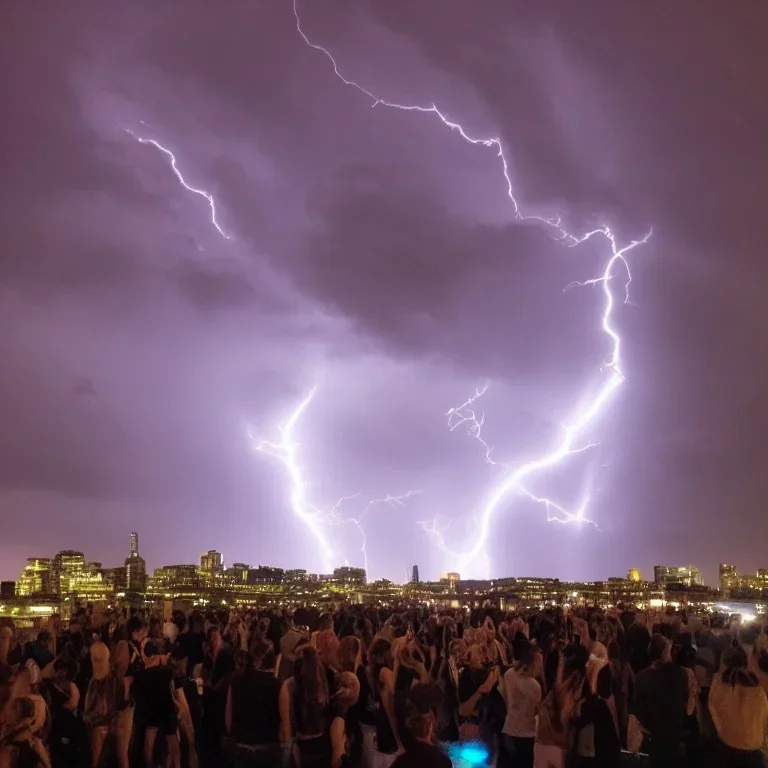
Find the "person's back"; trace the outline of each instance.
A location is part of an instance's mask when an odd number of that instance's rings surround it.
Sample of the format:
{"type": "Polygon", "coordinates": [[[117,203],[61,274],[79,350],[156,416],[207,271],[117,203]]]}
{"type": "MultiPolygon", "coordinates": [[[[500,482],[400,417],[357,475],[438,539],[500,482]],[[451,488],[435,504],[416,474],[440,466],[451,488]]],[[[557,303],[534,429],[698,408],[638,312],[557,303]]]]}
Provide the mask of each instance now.
{"type": "Polygon", "coordinates": [[[278,706],[280,683],[272,673],[258,670],[249,670],[241,674],[234,676],[231,683],[232,699],[232,728],[230,735],[234,743],[243,745],[274,744],[279,742],[280,717],[278,706]]]}
{"type": "Polygon", "coordinates": [[[649,648],[649,657],[653,665],[637,675],[635,686],[635,695],[632,710],[649,738],[649,750],[652,756],[672,755],[677,751],[682,741],[688,702],[688,676],[686,670],[670,661],[670,649],[668,641],[662,635],[654,635],[649,648]]]}
{"type": "Polygon", "coordinates": [[[737,755],[743,757],[751,753],[754,763],[759,759],[768,727],[768,701],[756,675],[747,668],[748,664],[746,654],[741,647],[727,650],[723,657],[723,669],[715,675],[712,683],[709,700],[710,713],[723,749],[723,763],[737,755]]]}

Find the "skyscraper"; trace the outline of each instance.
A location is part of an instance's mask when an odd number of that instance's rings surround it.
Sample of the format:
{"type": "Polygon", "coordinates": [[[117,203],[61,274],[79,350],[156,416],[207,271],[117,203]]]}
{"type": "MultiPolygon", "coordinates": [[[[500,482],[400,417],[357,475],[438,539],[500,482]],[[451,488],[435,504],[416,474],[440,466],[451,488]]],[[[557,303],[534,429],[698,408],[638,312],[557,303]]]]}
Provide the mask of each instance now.
{"type": "Polygon", "coordinates": [[[72,591],[72,583],[76,581],[85,569],[85,562],[83,552],[72,550],[64,550],[58,552],[54,557],[51,569],[51,588],[54,593],[62,595],[66,595],[72,591]]]}
{"type": "Polygon", "coordinates": [[[138,540],[138,532],[131,532],[129,542],[129,557],[125,559],[126,582],[126,589],[131,592],[144,592],[146,588],[146,563],[139,553],[138,540]]]}
{"type": "Polygon", "coordinates": [[[419,576],[419,572],[418,565],[413,565],[411,579],[411,583],[416,584],[420,583],[419,576]]]}

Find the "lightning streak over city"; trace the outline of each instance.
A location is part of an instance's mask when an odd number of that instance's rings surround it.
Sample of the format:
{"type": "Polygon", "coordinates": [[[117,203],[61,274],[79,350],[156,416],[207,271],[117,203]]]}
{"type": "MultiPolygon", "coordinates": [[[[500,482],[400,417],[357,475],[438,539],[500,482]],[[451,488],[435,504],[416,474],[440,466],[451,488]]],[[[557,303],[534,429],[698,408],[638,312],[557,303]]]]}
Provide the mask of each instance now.
{"type": "Polygon", "coordinates": [[[176,158],[173,152],[154,139],[144,137],[140,136],[130,129],[126,127],[124,130],[141,144],[153,146],[165,155],[169,159],[171,168],[180,183],[186,190],[202,197],[206,200],[211,212],[211,222],[221,237],[227,240],[231,239],[231,236],[225,233],[218,222],[217,218],[215,201],[212,194],[203,189],[199,189],[188,184],[178,167],[176,158]]]}
{"type": "Polygon", "coordinates": [[[325,526],[348,524],[355,526],[361,535],[361,548],[364,568],[368,573],[367,536],[362,524],[365,516],[375,505],[403,506],[408,499],[421,493],[421,490],[410,490],[400,495],[389,495],[369,500],[358,517],[342,517],[341,512],[342,505],[359,497],[360,493],[343,496],[328,510],[317,506],[309,500],[307,489],[308,484],[298,457],[299,444],[296,440],[295,429],[299,421],[314,399],[318,387],[313,386],[306,396],[299,402],[286,420],[278,428],[280,439],[276,442],[256,438],[249,429],[248,433],[253,449],[276,459],[285,468],[291,486],[290,505],[295,515],[307,528],[319,544],[323,557],[324,573],[331,573],[337,561],[337,555],[324,531],[325,526]]]}
{"type": "MultiPolygon", "coordinates": [[[[473,546],[461,551],[451,550],[446,546],[440,528],[424,524],[425,530],[433,532],[438,545],[458,563],[460,571],[471,570],[484,553],[493,520],[504,510],[511,495],[523,495],[546,506],[549,520],[580,524],[586,522],[584,500],[576,512],[568,512],[548,498],[536,496],[525,490],[523,483],[532,479],[543,470],[558,466],[573,453],[584,449],[583,434],[607,404],[624,379],[621,367],[621,339],[612,322],[615,299],[611,289],[611,282],[621,268],[625,276],[623,299],[627,301],[631,274],[626,257],[630,251],[647,242],[651,235],[650,231],[642,238],[620,246],[610,226],[602,226],[577,236],[567,230],[559,217],[549,218],[524,213],[515,195],[507,158],[500,137],[473,137],[457,122],[450,119],[433,104],[427,105],[403,104],[383,99],[357,82],[343,75],[334,57],[327,48],[311,41],[303,29],[297,7],[297,0],[292,0],[297,31],[308,46],[322,54],[329,60],[337,77],[346,85],[357,90],[370,99],[373,107],[382,106],[402,111],[431,115],[469,144],[495,149],[515,219],[537,222],[551,230],[557,239],[573,248],[596,237],[602,238],[608,246],[605,267],[600,275],[576,284],[602,287],[604,301],[601,326],[611,345],[611,353],[602,370],[603,380],[589,401],[575,412],[569,423],[564,426],[560,439],[549,453],[531,460],[514,469],[507,467],[490,491],[477,516],[477,533],[473,546]],[[550,513],[553,509],[562,515],[554,518],[550,513]]],[[[449,426],[452,430],[464,423],[472,436],[483,444],[486,460],[492,463],[490,447],[481,436],[483,417],[477,418],[472,404],[484,391],[478,390],[465,404],[448,412],[449,426]]]]}

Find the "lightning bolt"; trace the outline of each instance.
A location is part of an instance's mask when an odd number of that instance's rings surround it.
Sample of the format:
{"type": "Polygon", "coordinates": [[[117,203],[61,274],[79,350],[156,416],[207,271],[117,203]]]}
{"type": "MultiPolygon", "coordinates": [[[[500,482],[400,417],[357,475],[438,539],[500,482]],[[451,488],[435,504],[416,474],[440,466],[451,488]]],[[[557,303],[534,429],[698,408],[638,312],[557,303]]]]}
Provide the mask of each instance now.
{"type": "Polygon", "coordinates": [[[299,445],[296,441],[295,432],[297,425],[315,397],[317,387],[313,386],[308,393],[295,407],[288,417],[278,428],[279,438],[277,442],[256,438],[249,428],[248,435],[253,449],[277,460],[286,471],[291,485],[290,504],[295,515],[307,528],[316,540],[322,553],[322,562],[326,573],[332,573],[337,554],[323,528],[330,525],[349,524],[355,526],[362,536],[361,552],[364,560],[364,567],[368,576],[367,536],[362,524],[366,514],[376,505],[403,506],[408,499],[421,493],[421,490],[410,490],[400,495],[389,495],[369,500],[358,517],[342,517],[341,512],[342,505],[359,497],[360,493],[343,496],[331,507],[327,509],[317,506],[308,499],[308,483],[299,460],[299,445]]]}
{"type": "MultiPolygon", "coordinates": [[[[632,250],[648,241],[652,233],[650,229],[643,238],[619,246],[612,229],[606,225],[579,235],[567,231],[559,217],[545,217],[524,213],[515,195],[507,158],[500,137],[473,137],[458,122],[451,120],[435,105],[402,104],[385,100],[355,81],[342,74],[334,57],[327,48],[311,41],[302,28],[296,0],[292,1],[297,31],[307,46],[324,55],[331,63],[334,73],[345,85],[355,89],[370,99],[372,107],[381,106],[402,111],[430,115],[470,144],[495,150],[514,216],[519,221],[532,221],[544,226],[569,247],[575,247],[598,236],[607,242],[609,251],[602,274],[588,280],[569,284],[566,288],[589,285],[602,287],[604,302],[601,326],[611,345],[611,353],[603,368],[604,379],[588,403],[576,411],[553,449],[548,453],[523,464],[515,469],[508,467],[493,487],[481,507],[478,518],[478,532],[473,546],[461,552],[452,551],[446,548],[441,528],[424,526],[425,530],[434,532],[441,548],[457,560],[462,570],[472,565],[483,555],[489,536],[492,521],[510,495],[520,493],[546,506],[548,519],[568,523],[586,522],[584,515],[586,499],[576,512],[568,513],[550,500],[538,497],[525,490],[523,483],[542,471],[558,465],[573,452],[584,449],[580,438],[590,424],[602,411],[624,380],[621,368],[621,339],[612,322],[615,299],[611,289],[611,282],[620,267],[625,274],[624,301],[628,301],[629,287],[632,279],[627,257],[632,250]]],[[[448,412],[449,428],[454,430],[463,424],[484,449],[486,460],[493,464],[490,447],[482,437],[483,416],[477,417],[473,404],[485,392],[478,390],[466,403],[448,412]]]]}
{"type": "Polygon", "coordinates": [[[203,198],[207,201],[211,214],[211,222],[221,237],[229,241],[232,237],[224,232],[217,219],[216,206],[212,194],[203,189],[196,188],[188,183],[179,169],[177,164],[177,160],[173,152],[155,139],[143,137],[128,128],[124,128],[125,132],[144,145],[151,145],[164,154],[170,162],[171,169],[181,185],[187,190],[203,198]]]}

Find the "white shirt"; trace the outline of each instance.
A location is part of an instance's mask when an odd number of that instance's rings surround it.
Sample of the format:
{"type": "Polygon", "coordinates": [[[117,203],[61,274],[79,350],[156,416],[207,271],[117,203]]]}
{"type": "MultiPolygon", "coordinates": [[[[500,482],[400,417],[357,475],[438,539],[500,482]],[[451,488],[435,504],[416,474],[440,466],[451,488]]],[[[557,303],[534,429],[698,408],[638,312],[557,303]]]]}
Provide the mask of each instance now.
{"type": "Polygon", "coordinates": [[[514,669],[510,669],[505,674],[503,680],[507,711],[505,722],[502,732],[507,735],[520,738],[534,738],[536,726],[536,713],[542,698],[541,686],[537,680],[514,669]]]}

